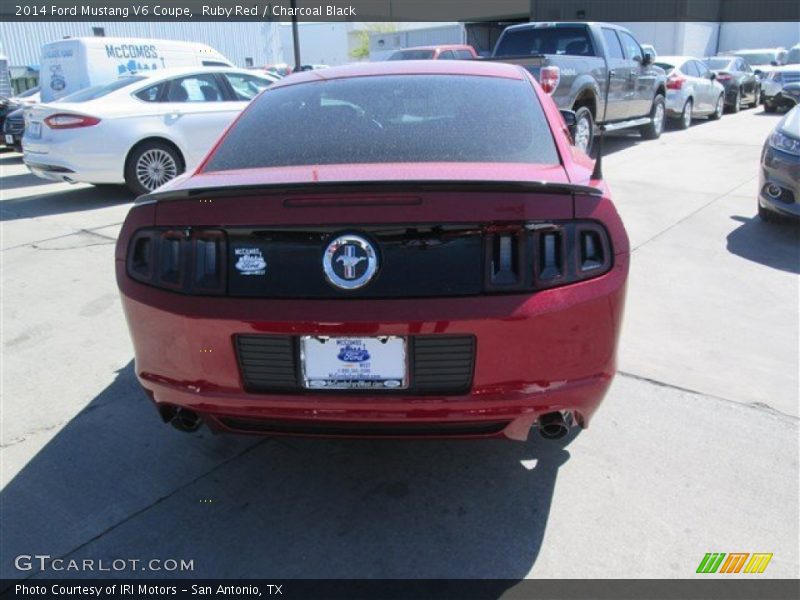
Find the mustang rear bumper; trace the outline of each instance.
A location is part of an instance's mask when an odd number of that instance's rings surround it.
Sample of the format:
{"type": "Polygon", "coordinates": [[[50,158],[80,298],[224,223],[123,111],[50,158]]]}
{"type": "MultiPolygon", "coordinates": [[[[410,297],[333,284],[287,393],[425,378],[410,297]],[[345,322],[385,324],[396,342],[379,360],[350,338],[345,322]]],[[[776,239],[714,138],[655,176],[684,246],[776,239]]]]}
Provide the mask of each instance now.
{"type": "Polygon", "coordinates": [[[178,406],[198,413],[213,429],[245,433],[344,436],[411,437],[478,437],[497,436],[523,440],[540,415],[555,411],[571,411],[578,425],[586,427],[609,387],[616,368],[616,349],[624,304],[628,254],[617,255],[611,272],[595,279],[535,293],[458,298],[355,300],[279,300],[182,296],[144,285],[127,278],[123,261],[116,262],[124,307],[135,349],[137,378],[157,405],[166,412],[178,406]],[[470,335],[475,337],[474,374],[469,392],[458,395],[415,395],[410,393],[298,391],[294,393],[254,393],[246,391],[235,348],[235,336],[243,334],[382,336],[470,335]]]}

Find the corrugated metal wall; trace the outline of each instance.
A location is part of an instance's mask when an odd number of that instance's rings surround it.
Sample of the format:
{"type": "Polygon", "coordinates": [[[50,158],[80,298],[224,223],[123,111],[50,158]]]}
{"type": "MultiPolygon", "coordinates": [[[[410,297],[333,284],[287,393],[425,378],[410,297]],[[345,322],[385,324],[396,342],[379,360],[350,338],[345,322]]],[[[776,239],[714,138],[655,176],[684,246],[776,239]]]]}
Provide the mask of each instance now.
{"type": "Polygon", "coordinates": [[[42,44],[61,39],[65,36],[78,37],[88,37],[93,35],[92,27],[103,27],[107,37],[129,37],[179,40],[204,43],[216,49],[237,65],[246,66],[245,58],[252,58],[256,66],[276,62],[283,62],[277,23],[179,22],[175,23],[159,22],[0,22],[0,39],[11,66],[39,65],[42,44]]]}

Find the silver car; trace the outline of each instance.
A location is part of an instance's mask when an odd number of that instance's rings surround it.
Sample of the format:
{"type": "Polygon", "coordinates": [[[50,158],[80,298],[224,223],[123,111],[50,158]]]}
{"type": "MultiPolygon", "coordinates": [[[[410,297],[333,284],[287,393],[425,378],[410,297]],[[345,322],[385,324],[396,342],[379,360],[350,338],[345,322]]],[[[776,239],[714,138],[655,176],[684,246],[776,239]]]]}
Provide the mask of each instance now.
{"type": "Polygon", "coordinates": [[[716,75],[699,59],[689,56],[659,56],[655,64],[665,70],[667,75],[666,88],[666,108],[667,114],[681,130],[689,127],[693,118],[707,115],[710,119],[718,119],[723,115],[725,91],[723,85],[716,81],[716,75]]]}
{"type": "Polygon", "coordinates": [[[774,221],[783,217],[800,218],[800,106],[796,106],[782,118],[765,142],[762,153],[759,180],[758,213],[764,221],[774,221]]]}
{"type": "Polygon", "coordinates": [[[771,113],[775,112],[780,108],[790,108],[800,101],[800,90],[797,84],[800,83],[800,65],[794,64],[776,68],[770,72],[762,84],[762,93],[764,105],[764,110],[771,113]]]}

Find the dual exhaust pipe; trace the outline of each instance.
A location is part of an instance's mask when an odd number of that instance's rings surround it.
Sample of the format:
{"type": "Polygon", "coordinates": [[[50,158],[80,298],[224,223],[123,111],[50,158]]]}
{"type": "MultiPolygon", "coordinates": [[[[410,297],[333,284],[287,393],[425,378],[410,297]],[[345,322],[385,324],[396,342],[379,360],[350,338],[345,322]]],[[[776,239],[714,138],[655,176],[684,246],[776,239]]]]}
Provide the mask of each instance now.
{"type": "Polygon", "coordinates": [[[572,422],[572,414],[568,411],[558,411],[541,415],[538,420],[538,426],[540,434],[544,439],[556,440],[565,437],[569,432],[572,422]]]}

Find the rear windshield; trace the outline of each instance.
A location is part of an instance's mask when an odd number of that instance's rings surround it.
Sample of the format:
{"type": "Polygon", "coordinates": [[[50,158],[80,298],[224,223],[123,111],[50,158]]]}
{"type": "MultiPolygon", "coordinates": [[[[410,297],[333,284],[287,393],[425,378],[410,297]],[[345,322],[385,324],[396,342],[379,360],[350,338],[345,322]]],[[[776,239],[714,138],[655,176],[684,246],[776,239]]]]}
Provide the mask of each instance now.
{"type": "Polygon", "coordinates": [[[732,60],[725,58],[708,58],[703,61],[710,69],[715,70],[721,70],[728,69],[731,64],[732,60]]]}
{"type": "Polygon", "coordinates": [[[793,47],[788,53],[785,62],[785,64],[789,65],[800,64],[800,47],[793,47]]]}
{"type": "Polygon", "coordinates": [[[529,28],[507,31],[501,38],[493,56],[514,56],[548,54],[557,55],[595,56],[595,54],[586,27],[546,27],[542,28],[529,28]]]}
{"type": "Polygon", "coordinates": [[[119,79],[106,85],[90,87],[66,96],[58,101],[61,102],[76,103],[89,101],[103,97],[110,93],[127,86],[145,79],[145,77],[137,76],[132,76],[119,79]]]}
{"type": "Polygon", "coordinates": [[[662,62],[656,62],[655,65],[663,69],[668,75],[674,70],[675,66],[671,64],[662,62]]]}
{"type": "Polygon", "coordinates": [[[528,81],[490,77],[442,75],[394,75],[334,79],[266,89],[249,107],[223,140],[206,167],[207,171],[298,165],[409,162],[518,162],[557,164],[559,160],[554,141],[538,99],[528,81]]]}
{"type": "Polygon", "coordinates": [[[428,60],[433,58],[434,54],[433,50],[421,50],[415,50],[399,51],[392,54],[387,60],[428,60]]]}

